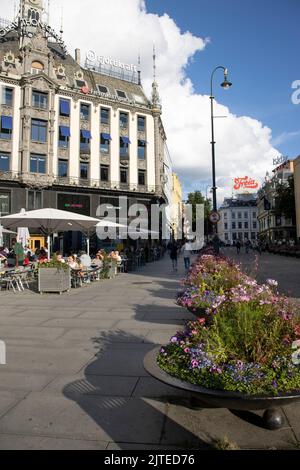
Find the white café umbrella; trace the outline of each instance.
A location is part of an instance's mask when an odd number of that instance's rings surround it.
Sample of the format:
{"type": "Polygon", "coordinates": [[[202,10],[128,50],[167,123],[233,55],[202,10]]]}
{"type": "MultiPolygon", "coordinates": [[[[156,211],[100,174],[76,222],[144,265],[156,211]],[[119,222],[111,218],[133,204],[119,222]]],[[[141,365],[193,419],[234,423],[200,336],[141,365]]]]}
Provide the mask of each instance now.
{"type": "MultiPolygon", "coordinates": [[[[23,208],[20,213],[7,216],[1,218],[1,222],[7,229],[21,227],[19,226],[35,229],[36,228],[40,229],[47,236],[48,250],[48,259],[50,259],[50,236],[54,233],[61,231],[79,231],[87,233],[99,223],[99,219],[86,216],[71,212],[63,211],[57,209],[45,208],[46,209],[35,210],[26,212],[23,208]]],[[[89,250],[89,237],[88,239],[88,252],[89,250]]]]}

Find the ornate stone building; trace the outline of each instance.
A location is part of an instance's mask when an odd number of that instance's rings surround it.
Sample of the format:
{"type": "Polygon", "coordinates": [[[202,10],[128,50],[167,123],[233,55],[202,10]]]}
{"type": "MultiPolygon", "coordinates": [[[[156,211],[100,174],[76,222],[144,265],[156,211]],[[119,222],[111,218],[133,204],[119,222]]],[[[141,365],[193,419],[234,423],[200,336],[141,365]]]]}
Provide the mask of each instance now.
{"type": "Polygon", "coordinates": [[[166,201],[164,186],[164,153],[166,137],[161,117],[161,110],[156,79],[153,84],[152,100],[148,100],[141,85],[140,72],[134,67],[115,61],[113,68],[86,60],[85,66],[81,66],[80,51],[76,50],[74,59],[67,51],[62,38],[44,22],[43,0],[21,0],[18,18],[12,23],[1,21],[0,33],[0,211],[2,215],[18,212],[23,208],[30,210],[45,207],[53,207],[94,216],[100,203],[108,203],[118,208],[118,196],[126,196],[130,204],[141,203],[148,205],[156,201],[166,201]]]}

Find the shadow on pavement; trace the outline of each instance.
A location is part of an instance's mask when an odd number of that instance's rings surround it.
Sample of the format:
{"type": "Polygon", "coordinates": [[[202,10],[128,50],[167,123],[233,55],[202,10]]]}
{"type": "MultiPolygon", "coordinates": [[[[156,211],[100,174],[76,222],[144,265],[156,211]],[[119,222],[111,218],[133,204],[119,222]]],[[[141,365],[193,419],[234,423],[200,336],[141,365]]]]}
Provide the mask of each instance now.
{"type": "MultiPolygon", "coordinates": [[[[97,358],[87,366],[84,372],[85,378],[71,383],[64,388],[63,393],[67,398],[76,402],[86,414],[90,416],[99,426],[99,440],[109,440],[118,444],[121,449],[128,449],[128,444],[133,450],[138,445],[148,445],[168,448],[174,445],[182,449],[211,449],[210,445],[168,417],[168,404],[171,398],[172,403],[177,404],[182,400],[185,404],[189,403],[187,398],[173,397],[168,395],[153,399],[140,396],[133,396],[134,390],[130,397],[104,397],[101,388],[101,381],[105,375],[124,375],[141,377],[147,375],[143,368],[143,361],[145,354],[153,348],[155,344],[148,344],[136,345],[139,339],[133,335],[109,332],[93,339],[95,345],[98,350],[97,358]],[[124,341],[126,336],[127,343],[136,343],[131,347],[136,349],[134,354],[128,355],[128,350],[117,344],[124,341]],[[176,435],[176,444],[172,439],[176,435]]],[[[190,402],[190,407],[194,403],[190,402]]]]}

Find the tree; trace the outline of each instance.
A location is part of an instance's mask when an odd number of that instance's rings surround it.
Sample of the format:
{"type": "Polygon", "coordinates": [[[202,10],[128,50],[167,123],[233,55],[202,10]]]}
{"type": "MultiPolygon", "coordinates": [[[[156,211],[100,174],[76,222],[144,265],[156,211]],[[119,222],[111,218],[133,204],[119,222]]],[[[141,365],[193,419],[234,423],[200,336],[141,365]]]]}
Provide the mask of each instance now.
{"type": "Polygon", "coordinates": [[[278,182],[276,186],[275,212],[278,217],[283,215],[287,218],[292,220],[293,224],[297,223],[296,222],[296,214],[295,197],[294,178],[292,175],[287,182],[278,182]]]}
{"type": "Polygon", "coordinates": [[[212,226],[209,220],[209,216],[212,210],[212,202],[209,198],[207,201],[201,191],[197,191],[188,194],[188,197],[186,203],[191,205],[193,209],[193,230],[197,229],[196,228],[196,205],[204,205],[205,230],[205,234],[206,236],[212,233],[212,226]]]}

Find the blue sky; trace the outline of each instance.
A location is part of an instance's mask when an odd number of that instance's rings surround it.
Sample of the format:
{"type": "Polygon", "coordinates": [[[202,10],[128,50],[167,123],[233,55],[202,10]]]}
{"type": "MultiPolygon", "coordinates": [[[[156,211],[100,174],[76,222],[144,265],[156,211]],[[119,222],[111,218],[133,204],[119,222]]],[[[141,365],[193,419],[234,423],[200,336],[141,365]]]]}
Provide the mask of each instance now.
{"type": "Polygon", "coordinates": [[[299,26],[300,14],[300,0],[187,0],[183,1],[165,0],[146,0],[148,12],[161,14],[168,13],[183,31],[189,30],[193,35],[210,38],[211,42],[202,52],[197,53],[187,72],[193,83],[196,91],[202,94],[208,94],[210,73],[216,65],[223,65],[229,68],[234,87],[225,93],[221,88],[217,88],[218,77],[216,77],[215,93],[216,99],[229,106],[233,114],[250,116],[259,120],[272,129],[274,146],[283,154],[293,158],[300,154],[300,105],[292,104],[291,97],[292,93],[291,84],[296,80],[300,80],[300,30],[299,26]]]}

